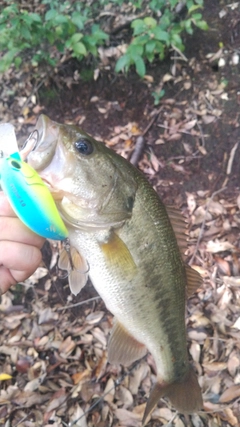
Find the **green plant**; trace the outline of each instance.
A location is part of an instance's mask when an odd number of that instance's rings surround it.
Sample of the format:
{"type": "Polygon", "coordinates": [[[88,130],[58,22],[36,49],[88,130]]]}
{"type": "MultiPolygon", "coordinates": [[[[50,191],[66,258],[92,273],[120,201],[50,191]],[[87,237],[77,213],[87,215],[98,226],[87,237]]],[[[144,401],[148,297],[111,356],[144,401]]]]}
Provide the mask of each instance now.
{"type": "Polygon", "coordinates": [[[5,7],[0,14],[0,49],[3,53],[0,63],[0,72],[4,71],[12,65],[19,67],[29,51],[32,64],[35,65],[43,61],[47,61],[50,65],[55,66],[59,60],[60,55],[69,52],[70,56],[81,60],[90,53],[94,56],[97,56],[97,47],[102,44],[108,39],[108,35],[101,30],[99,26],[93,23],[91,26],[86,27],[86,22],[89,17],[89,10],[80,2],[76,2],[53,0],[52,1],[42,0],[42,4],[46,6],[46,10],[41,14],[27,11],[21,8],[19,4],[15,3],[5,7]]]}
{"type": "Polygon", "coordinates": [[[186,1],[187,14],[186,18],[178,22],[175,8],[179,1],[177,0],[153,0],[148,4],[153,13],[158,12],[159,17],[148,16],[142,19],[137,19],[132,22],[131,26],[133,30],[133,37],[131,42],[127,49],[126,53],[118,60],[115,68],[117,72],[121,71],[128,71],[131,65],[135,66],[138,73],[142,78],[145,74],[145,60],[152,62],[156,57],[163,59],[167,49],[171,46],[175,47],[181,51],[185,50],[181,35],[185,31],[191,35],[195,26],[203,30],[207,30],[207,24],[202,18],[202,14],[195,11],[203,7],[203,0],[190,0],[186,1]]]}
{"type": "Polygon", "coordinates": [[[152,95],[154,99],[154,105],[157,105],[155,106],[159,105],[160,100],[164,97],[165,93],[165,90],[163,89],[159,90],[157,90],[153,92],[152,91],[152,95]]]}
{"type": "Polygon", "coordinates": [[[133,0],[129,2],[125,0],[85,0],[76,2],[72,0],[40,0],[30,8],[21,3],[10,0],[4,0],[4,6],[0,10],[0,73],[6,70],[11,66],[20,67],[23,63],[30,62],[35,66],[42,62],[46,62],[53,66],[60,64],[62,58],[75,58],[80,61],[90,55],[94,57],[98,57],[98,47],[109,43],[109,36],[101,27],[102,22],[99,16],[99,11],[110,6],[119,13],[121,13],[121,7],[131,7],[133,11],[145,12],[146,17],[133,20],[131,24],[132,39],[125,53],[116,63],[116,71],[128,71],[131,66],[135,67],[138,74],[142,77],[146,74],[146,61],[151,62],[156,58],[163,59],[168,48],[172,46],[182,51],[185,47],[181,37],[184,32],[191,34],[196,26],[202,29],[207,29],[207,25],[199,11],[203,6],[203,0],[187,0],[185,5],[186,15],[181,21],[176,10],[179,0],[133,0]]]}

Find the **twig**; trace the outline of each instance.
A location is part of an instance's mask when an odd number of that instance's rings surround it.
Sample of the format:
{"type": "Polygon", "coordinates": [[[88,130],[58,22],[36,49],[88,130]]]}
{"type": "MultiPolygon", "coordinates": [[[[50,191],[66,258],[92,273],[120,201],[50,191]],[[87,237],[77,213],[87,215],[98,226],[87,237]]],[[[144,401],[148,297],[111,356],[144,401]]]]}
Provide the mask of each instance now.
{"type": "Polygon", "coordinates": [[[207,217],[207,215],[209,208],[211,202],[216,195],[226,190],[227,188],[228,187],[224,187],[214,192],[210,198],[206,206],[206,210],[204,216],[204,218],[202,223],[197,241],[194,252],[189,262],[189,264],[190,266],[193,262],[199,247],[200,242],[203,236],[205,226],[207,217]]]}
{"type": "Polygon", "coordinates": [[[145,138],[141,135],[137,137],[136,143],[134,149],[134,150],[131,156],[130,161],[134,166],[138,166],[137,165],[142,155],[145,143],[145,138]]]}
{"type": "Polygon", "coordinates": [[[151,127],[156,120],[158,116],[163,108],[163,105],[161,105],[159,109],[156,112],[154,116],[150,122],[146,127],[142,133],[137,139],[135,147],[130,159],[130,162],[136,167],[142,155],[144,148],[145,143],[145,139],[144,137],[151,127]]]}
{"type": "Polygon", "coordinates": [[[174,45],[172,44],[171,46],[173,50],[177,52],[184,61],[188,62],[188,60],[186,56],[174,45]]]}
{"type": "Polygon", "coordinates": [[[158,124],[157,126],[168,130],[173,131],[177,133],[180,133],[190,135],[194,137],[199,135],[195,135],[188,131],[186,131],[179,129],[175,129],[172,127],[171,127],[164,125],[158,124]]]}
{"type": "Polygon", "coordinates": [[[48,76],[47,77],[47,73],[43,78],[39,84],[34,87],[31,93],[28,97],[24,103],[22,107],[22,109],[27,105],[33,94],[35,94],[40,88],[44,83],[44,82],[48,76]]]}
{"type": "Polygon", "coordinates": [[[226,174],[229,175],[231,174],[232,166],[236,151],[238,147],[239,143],[240,142],[236,142],[232,149],[231,150],[229,158],[227,167],[226,174]]]}
{"type": "Polygon", "coordinates": [[[60,311],[76,307],[77,306],[83,305],[90,302],[100,299],[100,296],[96,296],[96,297],[89,298],[88,300],[82,301],[75,304],[70,305],[62,307],[57,308],[57,311],[60,311]]]}

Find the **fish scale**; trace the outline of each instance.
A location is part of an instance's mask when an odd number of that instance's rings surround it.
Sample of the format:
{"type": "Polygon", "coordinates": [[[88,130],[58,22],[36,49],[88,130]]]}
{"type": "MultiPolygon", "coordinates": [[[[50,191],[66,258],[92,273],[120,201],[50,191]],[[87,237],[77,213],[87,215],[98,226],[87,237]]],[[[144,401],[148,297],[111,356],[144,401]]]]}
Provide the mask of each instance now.
{"type": "MultiPolygon", "coordinates": [[[[96,141],[76,126],[55,123],[45,116],[40,116],[37,127],[40,138],[33,152],[28,154],[28,161],[48,184],[56,201],[59,210],[68,230],[71,245],[89,268],[89,275],[94,286],[114,316],[114,322],[108,345],[109,362],[128,365],[145,355],[147,350],[151,352],[155,361],[157,372],[157,379],[146,406],[143,423],[146,423],[148,417],[161,397],[166,396],[180,412],[189,413],[198,411],[202,406],[201,391],[195,374],[188,362],[185,323],[185,310],[186,294],[194,291],[201,283],[201,279],[197,272],[184,264],[185,237],[184,232],[184,222],[175,208],[166,208],[155,191],[144,176],[128,162],[100,142],[96,141]]],[[[84,277],[76,274],[69,282],[72,290],[76,295],[85,284],[87,275],[85,270],[84,277]]]]}

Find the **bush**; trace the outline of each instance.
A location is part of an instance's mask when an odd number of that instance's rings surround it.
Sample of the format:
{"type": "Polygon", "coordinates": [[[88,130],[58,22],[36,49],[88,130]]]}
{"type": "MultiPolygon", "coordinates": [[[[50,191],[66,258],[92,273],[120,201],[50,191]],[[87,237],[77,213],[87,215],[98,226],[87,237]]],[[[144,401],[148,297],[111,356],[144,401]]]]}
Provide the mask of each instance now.
{"type": "Polygon", "coordinates": [[[98,47],[109,44],[109,35],[100,28],[99,11],[111,7],[121,13],[121,6],[125,7],[130,4],[135,13],[143,10],[145,17],[141,19],[135,19],[131,22],[132,38],[124,55],[119,58],[116,64],[115,71],[127,71],[133,64],[138,74],[143,77],[146,71],[145,65],[146,61],[152,62],[156,58],[163,59],[167,49],[172,45],[183,51],[184,46],[181,36],[184,32],[192,34],[195,26],[205,30],[207,25],[199,11],[203,6],[203,0],[185,0],[185,17],[180,21],[178,10],[179,0],[153,0],[149,1],[139,0],[128,2],[121,0],[88,0],[75,2],[70,0],[41,0],[33,5],[31,11],[19,2],[14,3],[10,0],[5,0],[4,5],[0,13],[0,52],[1,50],[0,72],[3,72],[13,65],[17,68],[23,63],[30,62],[35,66],[44,61],[55,67],[60,64],[64,57],[73,57],[80,61],[87,56],[98,57],[98,47]]]}

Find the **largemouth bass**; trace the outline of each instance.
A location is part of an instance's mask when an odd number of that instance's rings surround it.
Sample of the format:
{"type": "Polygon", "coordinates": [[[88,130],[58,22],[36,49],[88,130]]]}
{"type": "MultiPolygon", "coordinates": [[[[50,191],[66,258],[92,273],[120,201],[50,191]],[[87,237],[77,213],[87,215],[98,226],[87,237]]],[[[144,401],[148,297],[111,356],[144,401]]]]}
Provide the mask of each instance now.
{"type": "MultiPolygon", "coordinates": [[[[192,413],[201,409],[202,405],[201,391],[195,374],[189,363],[187,349],[185,323],[185,310],[186,292],[190,293],[201,285],[201,279],[197,272],[185,265],[181,251],[185,246],[185,239],[183,221],[175,209],[167,210],[157,194],[142,173],[127,161],[100,142],[96,141],[76,126],[59,124],[42,115],[37,122],[38,140],[28,155],[28,162],[48,185],[55,199],[58,208],[69,232],[71,245],[74,249],[78,267],[77,272],[71,279],[70,284],[73,291],[76,295],[85,284],[88,273],[94,286],[109,310],[114,316],[114,324],[108,344],[108,358],[111,363],[129,365],[146,354],[147,350],[151,352],[157,368],[157,380],[148,400],[143,420],[144,424],[160,398],[166,395],[180,413],[192,413]]],[[[64,256],[60,260],[61,265],[65,263],[64,256]]]]}

